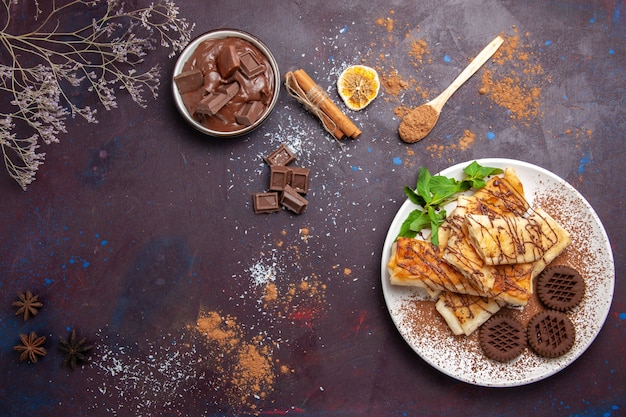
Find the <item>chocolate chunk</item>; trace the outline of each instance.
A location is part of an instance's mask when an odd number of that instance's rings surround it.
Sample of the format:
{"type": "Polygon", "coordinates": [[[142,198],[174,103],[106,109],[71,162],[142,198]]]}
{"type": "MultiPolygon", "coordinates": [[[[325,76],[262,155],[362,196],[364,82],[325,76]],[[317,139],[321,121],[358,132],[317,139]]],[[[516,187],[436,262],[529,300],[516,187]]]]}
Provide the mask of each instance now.
{"type": "Polygon", "coordinates": [[[530,319],[527,329],[527,336],[529,345],[535,352],[541,356],[553,358],[561,356],[571,349],[575,340],[575,329],[572,323],[565,313],[551,310],[547,310],[538,313],[530,319]]]}
{"type": "Polygon", "coordinates": [[[280,165],[271,165],[270,168],[270,190],[279,191],[283,191],[288,184],[289,186],[292,176],[292,170],[286,166],[280,165]]]}
{"type": "Polygon", "coordinates": [[[270,213],[275,212],[280,210],[279,201],[279,196],[278,192],[265,192],[254,194],[254,208],[255,214],[266,213],[270,213]]]}
{"type": "Polygon", "coordinates": [[[549,308],[560,311],[565,311],[570,309],[577,305],[582,299],[585,291],[585,283],[579,272],[575,269],[565,265],[554,265],[546,268],[539,277],[537,281],[537,294],[542,303],[549,308]]]}
{"type": "Polygon", "coordinates": [[[204,82],[204,78],[202,72],[198,69],[191,70],[182,72],[174,77],[174,80],[180,93],[183,94],[197,89],[201,87],[204,82]]]}
{"type": "Polygon", "coordinates": [[[281,202],[283,206],[297,214],[301,214],[306,208],[309,202],[301,196],[298,192],[294,190],[291,186],[287,185],[282,193],[281,202]]]}
{"type": "Polygon", "coordinates": [[[239,85],[237,82],[235,82],[217,87],[215,92],[208,95],[197,105],[195,113],[211,116],[215,115],[223,107],[236,95],[239,90],[239,85]]]}
{"type": "Polygon", "coordinates": [[[507,362],[519,356],[523,351],[526,345],[526,339],[524,329],[521,323],[511,316],[501,314],[493,316],[482,325],[479,332],[479,343],[485,355],[491,359],[501,362],[507,362]]]}
{"type": "Polygon", "coordinates": [[[298,193],[305,194],[308,192],[309,181],[310,171],[308,168],[296,167],[292,168],[291,182],[290,184],[298,193]]]}
{"type": "Polygon", "coordinates": [[[264,106],[262,102],[258,101],[250,101],[252,102],[247,102],[235,116],[236,122],[246,126],[250,126],[256,122],[259,117],[264,110],[264,106]]]}
{"type": "Polygon", "coordinates": [[[262,73],[265,69],[263,65],[259,63],[255,56],[250,52],[246,52],[239,56],[240,62],[240,69],[243,74],[249,79],[254,77],[262,73]]]}
{"type": "Polygon", "coordinates": [[[218,70],[220,74],[223,78],[228,78],[234,74],[238,70],[240,66],[240,58],[235,48],[231,45],[227,45],[221,49],[219,54],[216,58],[216,63],[218,70]]]}
{"type": "Polygon", "coordinates": [[[281,144],[279,148],[278,148],[268,156],[264,157],[264,159],[268,165],[272,166],[273,165],[287,165],[295,160],[296,158],[294,154],[285,144],[281,144]]]}

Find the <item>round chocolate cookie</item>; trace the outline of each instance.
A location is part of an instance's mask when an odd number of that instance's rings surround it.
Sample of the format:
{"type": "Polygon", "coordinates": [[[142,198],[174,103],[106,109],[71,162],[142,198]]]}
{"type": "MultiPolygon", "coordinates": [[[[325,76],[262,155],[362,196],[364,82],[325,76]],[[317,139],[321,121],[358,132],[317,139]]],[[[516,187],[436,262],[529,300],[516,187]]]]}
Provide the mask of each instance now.
{"type": "Polygon", "coordinates": [[[579,272],[575,269],[565,265],[554,265],[546,268],[539,277],[537,281],[537,294],[542,303],[552,310],[565,311],[570,309],[577,305],[581,300],[584,294],[585,288],[585,283],[579,272]]]}
{"type": "Polygon", "coordinates": [[[506,362],[515,358],[521,354],[526,345],[524,330],[522,324],[517,320],[509,315],[501,315],[493,316],[482,325],[479,332],[479,342],[483,351],[488,358],[501,362],[506,362]]]}
{"type": "Polygon", "coordinates": [[[531,348],[538,354],[545,357],[554,358],[563,355],[572,348],[575,338],[575,328],[567,315],[561,312],[552,310],[547,310],[538,313],[530,319],[527,329],[528,342],[531,348]]]}

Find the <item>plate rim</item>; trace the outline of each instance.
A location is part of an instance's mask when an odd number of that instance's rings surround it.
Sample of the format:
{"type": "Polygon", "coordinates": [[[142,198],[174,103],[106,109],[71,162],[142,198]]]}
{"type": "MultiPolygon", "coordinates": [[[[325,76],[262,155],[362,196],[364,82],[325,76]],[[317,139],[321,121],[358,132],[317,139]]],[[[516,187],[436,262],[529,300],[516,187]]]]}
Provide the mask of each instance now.
{"type": "MultiPolygon", "coordinates": [[[[509,387],[527,385],[547,378],[561,371],[577,360],[589,347],[599,335],[607,320],[613,300],[615,288],[615,261],[607,232],[599,216],[584,196],[574,187],[561,177],[546,169],[531,163],[519,160],[506,158],[477,158],[451,165],[433,175],[461,175],[462,169],[474,161],[483,166],[523,168],[548,177],[569,190],[574,196],[580,200],[596,223],[603,239],[603,246],[607,248],[611,267],[610,274],[610,287],[607,295],[610,295],[606,310],[602,312],[602,320],[592,337],[585,341],[576,354],[566,363],[556,369],[551,369],[537,376],[528,377],[519,380],[499,383],[473,379],[448,370],[441,367],[429,358],[424,356],[403,332],[398,324],[390,303],[392,297],[390,293],[392,287],[389,281],[387,266],[391,245],[397,236],[397,232],[406,215],[399,216],[416,205],[407,199],[403,203],[398,209],[391,222],[384,241],[381,259],[381,279],[382,289],[385,305],[394,325],[404,340],[421,359],[440,372],[454,379],[474,385],[489,387],[509,387]]],[[[409,287],[406,291],[415,291],[409,287]]]]}

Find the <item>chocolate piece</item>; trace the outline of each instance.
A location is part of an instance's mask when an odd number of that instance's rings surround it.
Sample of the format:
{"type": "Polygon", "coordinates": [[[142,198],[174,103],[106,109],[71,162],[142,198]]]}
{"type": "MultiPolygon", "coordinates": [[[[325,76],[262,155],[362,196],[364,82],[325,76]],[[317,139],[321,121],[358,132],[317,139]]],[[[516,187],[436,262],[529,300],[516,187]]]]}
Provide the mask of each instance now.
{"type": "Polygon", "coordinates": [[[265,69],[263,65],[258,62],[256,58],[252,53],[248,51],[239,56],[240,62],[240,69],[243,74],[249,79],[254,77],[262,73],[265,69]]]}
{"type": "Polygon", "coordinates": [[[215,92],[210,94],[201,101],[196,107],[195,113],[211,116],[215,115],[220,110],[236,95],[239,90],[239,85],[236,81],[235,82],[217,87],[215,92]]]}
{"type": "Polygon", "coordinates": [[[255,214],[266,213],[270,213],[275,212],[280,210],[279,201],[279,196],[278,192],[265,192],[254,194],[254,208],[255,214]]]}
{"type": "Polygon", "coordinates": [[[291,182],[290,184],[298,193],[305,194],[308,192],[309,178],[310,174],[310,170],[308,168],[296,167],[292,168],[291,182]]]}
{"type": "Polygon", "coordinates": [[[180,93],[183,94],[197,89],[201,87],[204,82],[204,78],[202,73],[200,69],[196,69],[192,70],[184,71],[174,77],[174,80],[180,93]]]}
{"type": "Polygon", "coordinates": [[[501,314],[493,316],[482,325],[479,332],[479,343],[485,355],[491,359],[501,362],[507,362],[519,356],[523,351],[526,345],[526,339],[524,329],[521,323],[511,316],[501,314]]]}
{"type": "Polygon", "coordinates": [[[235,116],[235,119],[237,123],[247,126],[251,126],[257,120],[264,110],[264,106],[262,102],[258,101],[250,101],[252,102],[247,102],[235,116]]]}
{"type": "Polygon", "coordinates": [[[296,158],[294,154],[285,144],[281,144],[279,148],[278,148],[268,156],[264,157],[264,159],[268,165],[272,166],[273,165],[287,165],[295,160],[296,158]]]}
{"type": "Polygon", "coordinates": [[[279,191],[283,191],[288,184],[289,186],[292,176],[292,170],[286,166],[280,165],[271,165],[270,168],[270,190],[279,191]]]}
{"type": "Polygon", "coordinates": [[[582,299],[585,291],[585,283],[579,272],[575,269],[565,265],[554,265],[546,268],[539,277],[537,281],[537,294],[542,303],[549,308],[560,311],[565,311],[570,309],[577,305],[582,299]]]}
{"type": "Polygon", "coordinates": [[[281,202],[283,206],[297,214],[301,214],[306,208],[309,202],[301,196],[298,192],[294,190],[291,186],[287,185],[282,193],[281,202]]]}
{"type": "Polygon", "coordinates": [[[230,45],[226,45],[225,47],[221,49],[219,54],[216,58],[216,63],[218,70],[220,74],[223,78],[228,78],[234,74],[238,70],[240,66],[240,58],[234,46],[230,45]]]}
{"type": "Polygon", "coordinates": [[[535,352],[541,356],[553,358],[563,355],[572,348],[575,340],[575,328],[567,315],[561,312],[550,310],[546,310],[538,313],[529,320],[527,331],[528,343],[535,352]]]}

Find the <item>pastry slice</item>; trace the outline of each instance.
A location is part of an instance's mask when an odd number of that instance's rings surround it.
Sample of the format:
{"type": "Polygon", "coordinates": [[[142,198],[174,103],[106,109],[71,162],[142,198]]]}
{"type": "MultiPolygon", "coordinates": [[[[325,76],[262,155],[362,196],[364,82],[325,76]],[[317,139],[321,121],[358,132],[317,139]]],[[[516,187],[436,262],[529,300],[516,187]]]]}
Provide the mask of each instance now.
{"type": "Polygon", "coordinates": [[[494,314],[499,311],[505,303],[491,298],[453,293],[445,291],[440,294],[436,306],[437,311],[440,313],[450,328],[455,335],[470,335],[494,314]]]}
{"type": "Polygon", "coordinates": [[[465,219],[465,225],[469,241],[486,265],[494,265],[528,263],[537,261],[545,257],[549,253],[553,252],[558,255],[570,242],[569,233],[545,212],[537,207],[528,217],[510,216],[495,216],[468,214],[465,219]]]}
{"type": "Polygon", "coordinates": [[[390,276],[390,283],[394,285],[413,286],[425,289],[431,297],[435,298],[443,290],[458,292],[477,291],[468,287],[469,283],[463,275],[443,260],[440,250],[429,242],[417,239],[403,237],[399,237],[392,247],[391,254],[387,266],[390,276]]]}
{"type": "MultiPolygon", "coordinates": [[[[458,196],[457,205],[440,228],[440,242],[444,241],[443,252],[444,259],[484,291],[487,292],[493,287],[497,273],[503,273],[494,270],[491,266],[487,265],[470,241],[465,218],[470,214],[494,217],[520,217],[527,211],[529,206],[524,197],[523,187],[513,168],[506,168],[503,177],[495,177],[488,181],[485,187],[479,190],[473,196],[458,196]]],[[[519,271],[510,271],[517,275],[519,271]]]]}
{"type": "Polygon", "coordinates": [[[435,299],[443,291],[494,299],[498,301],[520,306],[526,305],[532,293],[532,279],[533,265],[529,264],[506,266],[494,269],[494,284],[490,290],[484,290],[475,285],[475,283],[446,262],[443,258],[440,249],[426,241],[410,238],[401,237],[393,244],[391,254],[387,265],[391,285],[413,286],[425,289],[431,298],[435,299]]]}

